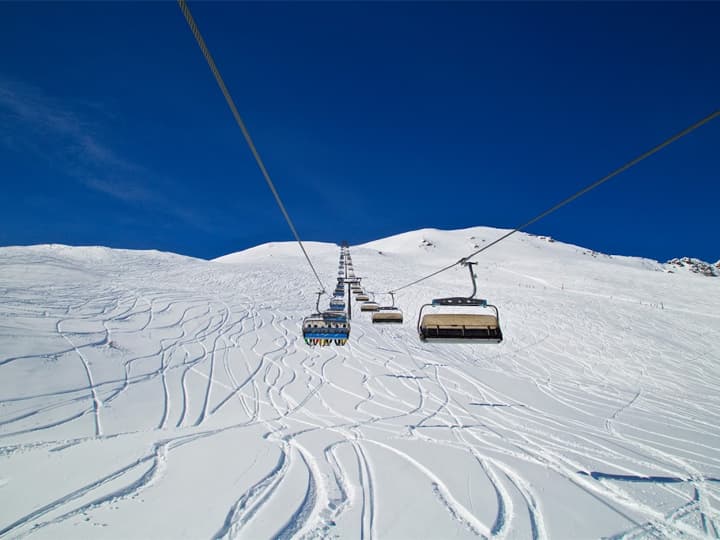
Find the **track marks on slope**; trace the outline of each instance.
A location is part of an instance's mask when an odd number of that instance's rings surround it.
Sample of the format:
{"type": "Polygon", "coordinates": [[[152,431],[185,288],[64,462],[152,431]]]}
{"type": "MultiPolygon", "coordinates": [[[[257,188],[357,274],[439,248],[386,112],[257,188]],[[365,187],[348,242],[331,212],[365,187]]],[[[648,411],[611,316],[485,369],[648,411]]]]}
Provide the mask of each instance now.
{"type": "MultiPolygon", "coordinates": [[[[639,333],[654,331],[652,324],[632,319],[632,311],[619,304],[617,320],[605,320],[590,300],[583,321],[576,322],[589,337],[584,343],[562,337],[575,331],[572,324],[551,313],[542,325],[532,322],[546,307],[529,298],[526,306],[513,304],[507,319],[510,329],[529,323],[522,344],[509,333],[508,343],[493,349],[471,346],[444,347],[418,344],[411,328],[377,328],[357,311],[351,343],[346,348],[308,349],[297,337],[305,303],[292,274],[282,278],[258,272],[235,278],[217,277],[217,291],[203,292],[217,275],[205,270],[182,290],[166,290],[154,283],[136,283],[124,290],[120,279],[115,290],[69,292],[67,305],[50,307],[51,316],[80,325],[65,333],[78,347],[58,346],[54,353],[83,354],[88,360],[88,386],[49,396],[29,396],[21,402],[6,400],[0,421],[19,429],[2,437],[9,442],[25,433],[53,439],[58,453],[75,439],[50,432],[51,423],[70,434],[75,428],[67,404],[93,403],[82,414],[96,419],[95,438],[119,431],[112,414],[152,390],[155,400],[146,404],[149,418],[138,418],[135,430],[184,433],[245,423],[266,426],[268,440],[282,450],[278,465],[248,490],[229,501],[227,514],[215,534],[229,538],[257,529],[259,516],[276,504],[290,466],[303,479],[300,498],[278,534],[286,536],[328,535],[333,522],[358,518],[364,537],[377,536],[379,488],[369,461],[373,446],[383,445],[383,452],[420,441],[441,449],[466,452],[489,481],[485,494],[477,494],[478,486],[457,486],[432,467],[434,478],[405,458],[404,477],[423,478],[429,492],[466,533],[500,537],[525,533],[538,539],[552,535],[553,525],[545,516],[550,502],[525,475],[531,467],[543,468],[612,506],[647,520],[646,527],[628,530],[629,537],[664,533],[717,536],[718,489],[702,481],[720,465],[712,453],[720,403],[710,395],[702,402],[683,394],[686,387],[673,363],[686,363],[688,380],[710,389],[720,380],[708,355],[708,345],[677,359],[670,354],[680,338],[673,336],[654,357],[644,354],[652,340],[622,343],[617,328],[636,324],[639,333]],[[611,479],[578,478],[577,470],[606,470],[626,474],[678,474],[690,478],[696,498],[668,512],[654,512],[630,486],[613,486],[611,479]],[[472,501],[475,497],[496,502],[498,511],[489,521],[478,520],[472,501]],[[107,371],[93,359],[99,350],[122,366],[116,373],[107,371]],[[236,291],[273,291],[264,305],[236,291]],[[635,380],[647,373],[654,384],[640,388],[635,380]],[[652,421],[661,409],[667,411],[662,422],[652,421]],[[96,323],[103,325],[99,332],[83,331],[96,323]],[[547,332],[556,323],[562,332],[547,332]],[[32,420],[38,432],[27,431],[32,420]]],[[[85,503],[75,499],[37,518],[51,522],[56,514],[69,515],[85,503]]],[[[676,498],[687,496],[674,485],[655,487],[676,498]]],[[[121,481],[131,488],[130,475],[144,476],[138,466],[121,481]]]]}

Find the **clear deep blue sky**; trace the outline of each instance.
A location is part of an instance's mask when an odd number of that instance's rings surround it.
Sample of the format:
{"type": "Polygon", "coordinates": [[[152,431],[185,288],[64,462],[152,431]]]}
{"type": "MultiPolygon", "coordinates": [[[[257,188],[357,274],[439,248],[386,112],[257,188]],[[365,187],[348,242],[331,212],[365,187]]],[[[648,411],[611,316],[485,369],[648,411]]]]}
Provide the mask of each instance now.
{"type": "MultiPolygon", "coordinates": [[[[513,227],[720,106],[720,3],[190,3],[193,13],[303,239],[358,243],[417,228],[513,227]]],[[[291,236],[175,3],[7,3],[2,1],[0,43],[0,245],[58,243],[167,250],[207,258],[291,236]]],[[[663,259],[686,255],[714,261],[720,258],[720,119],[536,225],[529,230],[605,252],[663,259]]]]}

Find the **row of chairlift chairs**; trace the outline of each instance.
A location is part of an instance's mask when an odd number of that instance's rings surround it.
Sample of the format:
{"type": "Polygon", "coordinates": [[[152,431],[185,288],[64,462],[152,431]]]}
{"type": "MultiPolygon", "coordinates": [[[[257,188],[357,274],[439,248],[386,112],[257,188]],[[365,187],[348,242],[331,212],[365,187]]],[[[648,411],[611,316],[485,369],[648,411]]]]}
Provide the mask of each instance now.
{"type": "Polygon", "coordinates": [[[390,294],[393,300],[391,306],[381,306],[372,298],[363,290],[360,284],[360,279],[355,276],[351,260],[347,266],[348,277],[345,281],[350,284],[351,291],[355,296],[356,301],[361,302],[360,307],[361,312],[372,312],[371,321],[376,324],[395,323],[403,323],[403,315],[402,311],[395,307],[394,295],[390,294]]]}
{"type": "MultiPolygon", "coordinates": [[[[476,263],[466,261],[462,264],[468,267],[473,287],[472,296],[437,298],[422,306],[418,317],[417,328],[420,341],[447,343],[500,343],[503,338],[497,307],[489,303],[484,299],[475,298],[477,292],[476,277],[473,267],[476,263]],[[490,309],[492,314],[467,312],[466,308],[475,309],[490,309]],[[437,312],[443,308],[452,308],[452,312],[437,312]]],[[[360,279],[356,277],[347,245],[342,247],[338,272],[338,281],[327,311],[320,312],[319,305],[320,297],[322,293],[318,293],[316,312],[303,320],[303,335],[307,345],[344,345],[349,338],[350,324],[347,315],[345,300],[345,284],[349,285],[356,301],[361,302],[360,307],[361,312],[371,312],[373,324],[403,324],[403,313],[395,304],[394,293],[389,293],[393,303],[388,306],[381,306],[362,289],[360,279]]]]}
{"type": "Polygon", "coordinates": [[[403,323],[403,312],[395,306],[394,295],[390,292],[392,299],[392,306],[381,306],[373,299],[363,290],[360,284],[360,278],[356,278],[351,260],[349,260],[347,268],[348,272],[348,281],[351,287],[351,292],[355,294],[356,301],[361,302],[360,308],[361,312],[372,312],[371,321],[376,324],[397,323],[403,323]]]}
{"type": "Polygon", "coordinates": [[[341,250],[339,269],[339,275],[337,284],[329,304],[329,310],[320,311],[319,302],[323,293],[319,291],[316,306],[316,312],[304,319],[302,329],[305,343],[311,346],[346,345],[350,332],[350,323],[348,319],[344,297],[345,291],[344,283],[345,269],[349,261],[349,249],[344,245],[341,250]]]}

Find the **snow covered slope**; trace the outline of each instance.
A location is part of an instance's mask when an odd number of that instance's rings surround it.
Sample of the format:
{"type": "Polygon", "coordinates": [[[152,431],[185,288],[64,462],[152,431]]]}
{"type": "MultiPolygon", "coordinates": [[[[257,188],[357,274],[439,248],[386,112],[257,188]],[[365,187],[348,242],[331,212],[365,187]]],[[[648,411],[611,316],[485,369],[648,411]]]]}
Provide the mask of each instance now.
{"type": "MultiPolygon", "coordinates": [[[[420,344],[414,329],[419,306],[433,297],[469,294],[467,270],[459,267],[399,294],[406,321],[401,327],[373,327],[367,314],[355,309],[347,347],[309,348],[300,337],[301,318],[313,310],[316,285],[295,244],[267,244],[211,262],[164,253],[50,246],[0,248],[0,538],[202,538],[211,537],[472,538],[720,537],[720,279],[689,273],[668,273],[662,264],[647,259],[608,256],[541,237],[518,234],[478,257],[479,294],[499,306],[505,341],[498,345],[420,344]]],[[[480,227],[459,231],[420,230],[351,248],[355,270],[371,292],[396,287],[450,262],[503,233],[480,227]]],[[[334,285],[339,250],[330,244],[307,243],[327,287],[334,285]]]]}

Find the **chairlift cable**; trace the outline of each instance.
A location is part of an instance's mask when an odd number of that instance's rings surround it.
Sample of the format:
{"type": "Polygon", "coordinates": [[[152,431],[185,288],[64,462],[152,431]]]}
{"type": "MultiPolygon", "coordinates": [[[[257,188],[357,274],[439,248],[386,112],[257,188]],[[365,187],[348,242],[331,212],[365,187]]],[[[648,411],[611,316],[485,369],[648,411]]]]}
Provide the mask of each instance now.
{"type": "Polygon", "coordinates": [[[533,224],[601,185],[656,153],[702,126],[720,116],[720,108],[640,155],[621,166],[602,178],[587,186],[522,224],[488,244],[453,263],[407,284],[388,291],[394,293],[410,287],[437,275],[465,262],[504,240],[510,236],[533,224]]]}
{"type": "Polygon", "coordinates": [[[323,292],[326,290],[306,250],[278,192],[258,152],[246,126],[228,90],[212,56],[209,51],[185,0],[177,0],[180,8],[197,42],[234,117],[237,124],[241,130],[254,158],[284,217],[303,253],[323,292]]]}

